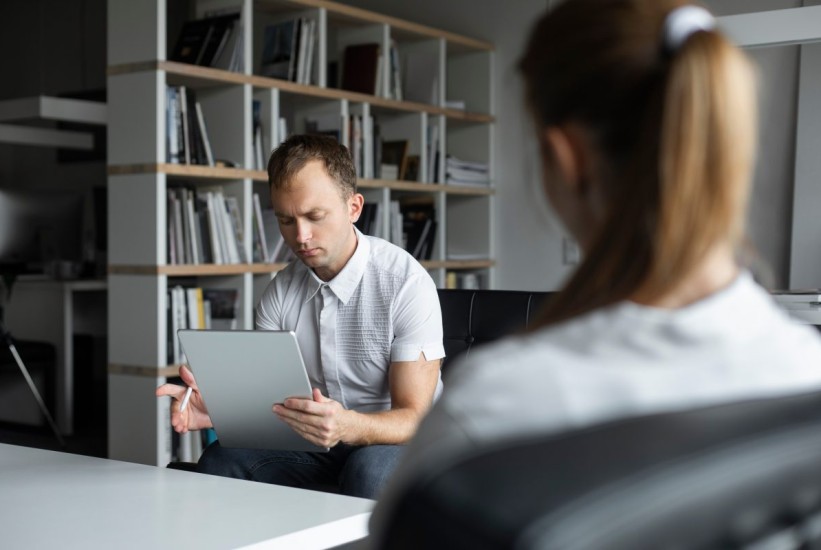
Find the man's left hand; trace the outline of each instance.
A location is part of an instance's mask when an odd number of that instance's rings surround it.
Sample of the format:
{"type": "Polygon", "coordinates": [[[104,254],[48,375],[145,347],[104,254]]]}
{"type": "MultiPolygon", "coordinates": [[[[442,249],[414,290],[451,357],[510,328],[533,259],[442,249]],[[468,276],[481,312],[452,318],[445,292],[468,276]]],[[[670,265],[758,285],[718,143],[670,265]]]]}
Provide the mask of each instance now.
{"type": "Polygon", "coordinates": [[[302,398],[288,398],[281,404],[274,404],[273,412],[306,440],[318,446],[325,447],[333,447],[345,439],[346,421],[350,412],[339,403],[322,395],[319,389],[314,388],[312,394],[313,400],[302,398]]]}

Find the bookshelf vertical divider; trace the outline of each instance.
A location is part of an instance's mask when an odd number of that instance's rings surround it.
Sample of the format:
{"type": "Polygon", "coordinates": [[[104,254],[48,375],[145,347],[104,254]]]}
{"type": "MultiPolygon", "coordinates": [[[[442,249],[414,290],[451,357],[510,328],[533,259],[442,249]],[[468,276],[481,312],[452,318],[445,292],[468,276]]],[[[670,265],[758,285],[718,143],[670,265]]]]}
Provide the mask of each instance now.
{"type": "Polygon", "coordinates": [[[438,286],[445,286],[449,271],[479,273],[487,286],[493,286],[492,187],[446,184],[446,155],[488,164],[492,175],[493,102],[491,84],[493,51],[490,44],[325,0],[174,0],[108,0],[108,20],[109,396],[109,458],[163,466],[175,456],[169,422],[170,400],[155,398],[154,389],[176,375],[179,365],[169,362],[169,290],[179,285],[237,291],[236,328],[253,329],[255,303],[281,264],[254,264],[254,194],[259,194],[263,209],[270,201],[265,165],[270,151],[284,139],[283,124],[288,133],[307,132],[307,119],[332,121],[343,144],[351,146],[352,115],[380,126],[380,137],[368,130],[363,133],[365,169],[360,175],[360,189],[368,202],[379,204],[380,225],[387,231],[391,224],[390,203],[431,205],[435,210],[436,232],[429,260],[423,261],[438,286]],[[219,188],[238,205],[242,260],[237,264],[182,264],[169,258],[169,191],[182,187],[195,191],[219,188]],[[235,72],[166,60],[177,38],[167,27],[181,5],[193,19],[238,10],[243,30],[241,42],[242,62],[235,72]],[[260,68],[266,26],[303,17],[315,23],[314,65],[309,85],[262,76],[260,68]],[[194,92],[201,108],[214,159],[229,162],[226,168],[169,163],[166,148],[170,117],[166,112],[167,86],[182,86],[194,92]],[[341,72],[345,46],[367,42],[379,44],[382,66],[380,86],[372,95],[338,89],[336,78],[341,72]],[[415,181],[381,179],[375,159],[377,139],[408,141],[408,150],[419,162],[415,181]],[[395,97],[392,61],[413,56],[430,60],[427,67],[433,78],[429,98],[395,97]],[[262,147],[255,145],[254,106],[257,101],[262,125],[262,147]],[[465,109],[449,105],[448,99],[465,100],[465,109]]]}

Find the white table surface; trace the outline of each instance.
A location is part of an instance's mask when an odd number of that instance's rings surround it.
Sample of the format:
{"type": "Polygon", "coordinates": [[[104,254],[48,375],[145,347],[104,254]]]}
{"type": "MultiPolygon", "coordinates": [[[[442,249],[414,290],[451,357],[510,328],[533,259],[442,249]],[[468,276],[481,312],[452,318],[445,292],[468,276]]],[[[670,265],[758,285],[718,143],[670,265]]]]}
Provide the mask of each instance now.
{"type": "Polygon", "coordinates": [[[182,549],[239,548],[243,547],[296,549],[327,548],[363,538],[367,533],[367,523],[374,501],[356,498],[90,457],[10,445],[0,444],[0,547],[5,549],[32,548],[91,549],[99,548],[182,549]]]}

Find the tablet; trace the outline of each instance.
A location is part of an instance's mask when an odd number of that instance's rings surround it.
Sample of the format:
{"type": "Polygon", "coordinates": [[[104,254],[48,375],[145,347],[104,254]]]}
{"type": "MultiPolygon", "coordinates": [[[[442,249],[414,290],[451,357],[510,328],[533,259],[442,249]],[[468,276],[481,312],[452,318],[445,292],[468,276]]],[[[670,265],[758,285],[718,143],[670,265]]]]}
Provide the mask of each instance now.
{"type": "Polygon", "coordinates": [[[329,449],[314,445],[300,436],[272,411],[272,406],[290,397],[303,397],[311,399],[312,390],[295,334],[290,331],[232,330],[225,331],[180,329],[178,333],[181,345],[207,407],[218,438],[222,447],[323,452],[329,449]]]}

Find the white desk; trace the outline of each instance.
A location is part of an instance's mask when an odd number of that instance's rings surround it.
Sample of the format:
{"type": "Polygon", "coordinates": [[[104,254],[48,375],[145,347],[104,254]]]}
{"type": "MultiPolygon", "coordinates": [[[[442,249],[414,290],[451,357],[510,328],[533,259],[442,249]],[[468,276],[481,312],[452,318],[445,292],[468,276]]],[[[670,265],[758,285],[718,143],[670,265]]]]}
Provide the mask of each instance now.
{"type": "Polygon", "coordinates": [[[142,549],[221,549],[245,547],[295,549],[328,548],[364,538],[367,534],[367,522],[375,501],[338,495],[225,478],[71,454],[0,444],[0,545],[7,549],[38,548],[85,549],[93,548],[142,549]]]}
{"type": "Polygon", "coordinates": [[[56,411],[51,411],[62,434],[69,435],[73,434],[74,383],[74,358],[73,335],[79,333],[101,336],[107,333],[107,313],[106,282],[101,280],[59,281],[45,278],[21,277],[14,284],[6,315],[6,322],[13,338],[49,342],[55,346],[57,355],[56,374],[56,411]]]}

